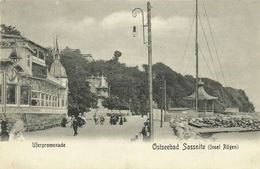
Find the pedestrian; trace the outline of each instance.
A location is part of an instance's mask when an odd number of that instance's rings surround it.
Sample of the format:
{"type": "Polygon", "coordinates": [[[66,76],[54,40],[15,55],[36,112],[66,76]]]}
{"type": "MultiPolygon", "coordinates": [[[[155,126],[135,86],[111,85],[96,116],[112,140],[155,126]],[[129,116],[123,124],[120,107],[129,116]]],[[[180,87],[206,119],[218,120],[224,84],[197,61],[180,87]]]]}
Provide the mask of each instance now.
{"type": "Polygon", "coordinates": [[[116,115],[116,123],[119,121],[119,117],[120,116],[116,115]]]}
{"type": "Polygon", "coordinates": [[[66,127],[67,121],[67,120],[64,116],[61,121],[61,127],[66,127]]]}
{"type": "Polygon", "coordinates": [[[117,121],[116,123],[116,116],[114,114],[112,117],[112,124],[115,125],[116,125],[117,121]]]}
{"type": "Polygon", "coordinates": [[[0,135],[1,137],[1,141],[8,141],[9,139],[9,135],[7,127],[7,122],[5,120],[1,119],[0,122],[1,120],[0,124],[1,122],[1,131],[0,135]]]}
{"type": "Polygon", "coordinates": [[[77,118],[74,118],[72,122],[72,126],[74,131],[74,136],[78,135],[77,128],[78,130],[78,123],[77,118]]]}
{"type": "Polygon", "coordinates": [[[116,114],[114,117],[114,125],[117,125],[118,120],[118,116],[116,114]]]}
{"type": "Polygon", "coordinates": [[[114,124],[113,123],[113,118],[112,117],[114,116],[110,115],[110,125],[114,124]]]}
{"type": "Polygon", "coordinates": [[[123,120],[122,116],[120,116],[120,120],[119,125],[123,125],[123,120]]]}
{"type": "Polygon", "coordinates": [[[143,141],[148,141],[150,137],[150,130],[148,124],[148,122],[144,122],[144,125],[141,132],[139,133],[141,133],[143,137],[143,141]]]}
{"type": "Polygon", "coordinates": [[[93,117],[95,124],[96,126],[97,124],[97,120],[98,120],[96,112],[93,117]]]}
{"type": "Polygon", "coordinates": [[[102,126],[103,124],[105,120],[106,119],[102,116],[100,116],[100,122],[102,126]]]}

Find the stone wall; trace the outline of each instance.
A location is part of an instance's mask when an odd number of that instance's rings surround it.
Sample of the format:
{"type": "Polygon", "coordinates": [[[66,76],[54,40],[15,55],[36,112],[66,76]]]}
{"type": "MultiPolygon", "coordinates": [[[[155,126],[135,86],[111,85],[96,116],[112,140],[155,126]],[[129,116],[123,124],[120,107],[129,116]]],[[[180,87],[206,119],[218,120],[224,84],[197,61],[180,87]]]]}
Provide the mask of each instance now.
{"type": "MultiPolygon", "coordinates": [[[[16,121],[19,120],[23,121],[25,125],[25,131],[29,132],[30,131],[42,130],[54,127],[60,126],[61,120],[61,119],[67,115],[63,114],[53,114],[43,113],[45,114],[37,113],[39,114],[33,113],[6,113],[5,115],[8,120],[8,126],[11,128],[16,121]]],[[[3,118],[5,118],[3,113],[0,113],[0,117],[3,118]]]]}

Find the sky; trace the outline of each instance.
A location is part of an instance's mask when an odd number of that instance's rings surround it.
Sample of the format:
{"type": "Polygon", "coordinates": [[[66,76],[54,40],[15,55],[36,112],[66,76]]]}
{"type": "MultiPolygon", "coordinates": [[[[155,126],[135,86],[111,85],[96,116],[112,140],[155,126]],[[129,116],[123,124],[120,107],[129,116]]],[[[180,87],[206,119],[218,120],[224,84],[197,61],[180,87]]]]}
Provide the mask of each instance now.
{"type": "MultiPolygon", "coordinates": [[[[57,35],[60,48],[64,48],[68,46],[72,48],[79,49],[85,54],[92,54],[94,59],[108,59],[112,58],[113,52],[117,49],[123,53],[120,61],[125,63],[129,66],[140,66],[147,62],[147,46],[142,43],[142,27],[141,16],[139,13],[135,19],[131,13],[132,9],[139,7],[144,10],[145,18],[145,23],[147,22],[146,15],[146,1],[142,0],[97,0],[93,1],[81,0],[54,1],[26,0],[22,1],[2,0],[0,4],[1,14],[1,23],[14,26],[21,31],[23,36],[43,46],[52,46],[53,42],[53,38],[57,35]],[[136,37],[132,37],[132,28],[135,24],[137,28],[137,33],[136,37]]],[[[260,0],[199,0],[199,18],[200,18],[198,35],[199,39],[199,45],[202,51],[199,56],[199,77],[207,77],[219,81],[224,86],[229,86],[245,90],[246,93],[255,106],[257,111],[260,111],[260,55],[260,22],[259,18],[260,0]],[[213,40],[210,31],[210,26],[214,36],[213,40]],[[205,40],[203,29],[208,40],[205,40]],[[207,42],[210,47],[210,53],[207,47],[207,42]],[[207,14],[210,25],[207,21],[206,14],[207,14]]],[[[195,25],[193,20],[195,12],[195,0],[170,0],[162,1],[150,1],[152,5],[152,21],[153,63],[160,62],[164,63],[179,73],[195,75],[195,56],[194,52],[195,34],[195,25]]]]}

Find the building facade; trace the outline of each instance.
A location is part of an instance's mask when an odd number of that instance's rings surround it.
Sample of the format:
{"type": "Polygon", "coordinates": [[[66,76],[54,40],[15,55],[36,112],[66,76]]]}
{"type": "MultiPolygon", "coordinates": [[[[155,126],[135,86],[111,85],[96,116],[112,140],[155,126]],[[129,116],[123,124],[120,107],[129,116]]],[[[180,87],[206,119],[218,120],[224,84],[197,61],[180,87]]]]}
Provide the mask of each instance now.
{"type": "Polygon", "coordinates": [[[48,53],[47,49],[32,41],[20,36],[1,34],[0,49],[0,62],[1,66],[0,73],[0,113],[8,114],[11,113],[31,113],[40,114],[44,113],[59,114],[67,114],[68,108],[68,81],[65,69],[60,62],[60,52],[59,54],[57,39],[53,51],[54,61],[49,72],[46,63],[46,57],[48,53]]]}

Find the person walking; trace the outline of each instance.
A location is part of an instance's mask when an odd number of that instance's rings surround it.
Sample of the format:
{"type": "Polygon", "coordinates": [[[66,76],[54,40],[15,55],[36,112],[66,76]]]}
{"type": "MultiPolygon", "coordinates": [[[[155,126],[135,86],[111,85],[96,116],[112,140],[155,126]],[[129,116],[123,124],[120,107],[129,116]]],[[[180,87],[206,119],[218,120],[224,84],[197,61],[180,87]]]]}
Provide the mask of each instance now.
{"type": "Polygon", "coordinates": [[[78,123],[77,118],[74,118],[72,122],[72,126],[74,131],[74,136],[78,135],[78,131],[77,133],[78,127],[78,123]]]}
{"type": "Polygon", "coordinates": [[[119,125],[123,125],[123,119],[121,115],[120,118],[119,125]]]}
{"type": "Polygon", "coordinates": [[[97,125],[98,118],[96,112],[93,117],[95,125],[97,125]]]}
{"type": "Polygon", "coordinates": [[[102,126],[105,120],[104,116],[100,116],[100,122],[102,126]]]}

